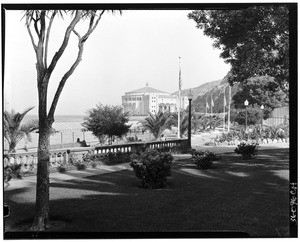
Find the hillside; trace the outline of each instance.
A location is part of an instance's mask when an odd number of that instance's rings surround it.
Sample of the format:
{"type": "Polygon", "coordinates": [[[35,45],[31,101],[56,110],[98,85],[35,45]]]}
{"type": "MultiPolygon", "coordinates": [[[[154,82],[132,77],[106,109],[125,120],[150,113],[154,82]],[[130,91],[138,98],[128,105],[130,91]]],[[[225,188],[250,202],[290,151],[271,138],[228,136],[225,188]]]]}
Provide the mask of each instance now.
{"type": "MultiPolygon", "coordinates": [[[[181,95],[188,95],[189,90],[191,89],[193,94],[193,97],[196,98],[196,97],[204,95],[204,94],[220,84],[222,80],[215,80],[217,81],[213,81],[205,83],[197,87],[193,88],[186,89],[182,90],[181,95]]],[[[178,95],[178,91],[171,94],[175,95],[178,95]]]]}
{"type": "MultiPolygon", "coordinates": [[[[206,102],[206,98],[209,106],[208,112],[212,111],[211,110],[211,96],[213,99],[214,104],[213,111],[215,113],[223,112],[224,94],[224,89],[225,87],[225,91],[226,101],[228,105],[228,98],[229,100],[228,93],[229,95],[228,73],[222,80],[210,81],[212,82],[205,83],[197,87],[193,88],[191,88],[193,95],[192,105],[195,109],[196,113],[197,112],[205,113],[206,102]]],[[[237,85],[234,85],[231,89],[231,98],[236,93],[237,89],[237,85]]],[[[187,95],[190,89],[186,89],[182,91],[182,95],[187,95]]],[[[172,94],[176,94],[179,92],[176,92],[172,94]]]]}

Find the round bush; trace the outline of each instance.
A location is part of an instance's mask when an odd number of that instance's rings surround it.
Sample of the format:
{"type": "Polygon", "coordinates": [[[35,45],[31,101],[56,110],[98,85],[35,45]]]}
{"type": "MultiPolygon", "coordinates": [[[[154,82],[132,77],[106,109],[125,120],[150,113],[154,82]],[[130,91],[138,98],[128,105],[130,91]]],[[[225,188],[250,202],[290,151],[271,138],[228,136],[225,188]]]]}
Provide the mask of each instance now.
{"type": "Polygon", "coordinates": [[[97,166],[97,162],[93,162],[95,161],[91,162],[91,164],[92,168],[96,168],[97,166]]]}
{"type": "Polygon", "coordinates": [[[241,145],[236,146],[238,147],[233,151],[236,151],[234,152],[243,156],[243,157],[247,159],[248,158],[252,158],[256,155],[258,154],[259,144],[257,143],[248,144],[244,143],[239,144],[241,145]]]}
{"type": "Polygon", "coordinates": [[[215,153],[207,151],[197,151],[193,153],[192,157],[194,164],[196,164],[198,168],[203,169],[208,169],[212,168],[213,164],[213,161],[218,160],[218,158],[215,153]]]}
{"type": "Polygon", "coordinates": [[[86,169],[86,165],[82,163],[78,163],[74,166],[76,166],[77,170],[85,170],[86,169]]]}
{"type": "Polygon", "coordinates": [[[66,172],[67,168],[66,170],[66,167],[62,166],[58,166],[57,168],[58,172],[62,173],[66,172]]]}
{"type": "Polygon", "coordinates": [[[158,188],[162,188],[166,186],[166,177],[171,175],[171,165],[173,160],[173,156],[167,152],[159,152],[156,150],[147,150],[138,154],[131,154],[131,160],[130,164],[134,171],[137,178],[141,179],[141,187],[146,188],[150,188],[154,189],[158,188]]]}

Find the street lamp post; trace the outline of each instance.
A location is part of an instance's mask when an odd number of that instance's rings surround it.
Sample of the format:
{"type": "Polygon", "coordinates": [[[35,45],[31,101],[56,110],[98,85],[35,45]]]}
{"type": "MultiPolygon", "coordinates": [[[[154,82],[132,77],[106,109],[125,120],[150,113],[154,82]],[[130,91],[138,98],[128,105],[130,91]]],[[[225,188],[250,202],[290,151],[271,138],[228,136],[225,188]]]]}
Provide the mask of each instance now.
{"type": "Polygon", "coordinates": [[[263,114],[264,107],[262,104],[261,107],[260,107],[262,111],[261,122],[261,130],[263,127],[263,116],[264,112],[263,114]]]}
{"type": "Polygon", "coordinates": [[[188,127],[188,148],[191,148],[191,103],[193,96],[191,90],[190,90],[188,95],[189,107],[189,112],[188,127]]]}
{"type": "Polygon", "coordinates": [[[247,107],[249,104],[248,100],[245,100],[244,104],[245,106],[245,131],[247,131],[247,107]]]}

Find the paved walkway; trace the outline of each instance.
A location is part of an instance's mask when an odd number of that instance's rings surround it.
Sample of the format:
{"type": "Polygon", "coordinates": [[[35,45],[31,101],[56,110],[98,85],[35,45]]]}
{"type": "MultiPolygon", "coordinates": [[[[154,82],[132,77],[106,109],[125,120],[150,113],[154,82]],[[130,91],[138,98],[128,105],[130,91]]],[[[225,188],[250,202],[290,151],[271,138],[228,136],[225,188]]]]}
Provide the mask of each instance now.
{"type": "MultiPolygon", "coordinates": [[[[128,169],[130,170],[132,169],[128,163],[124,163],[118,165],[110,166],[102,165],[96,168],[86,168],[88,169],[82,171],[76,170],[66,171],[68,172],[62,173],[58,172],[52,173],[49,174],[50,182],[63,182],[63,181],[75,179],[80,180],[84,180],[85,177],[101,174],[119,171],[128,169]]],[[[4,184],[4,191],[8,191],[18,189],[25,187],[32,187],[36,186],[36,177],[37,176],[33,175],[32,176],[28,176],[24,177],[21,179],[13,179],[9,181],[10,182],[4,184]]]]}

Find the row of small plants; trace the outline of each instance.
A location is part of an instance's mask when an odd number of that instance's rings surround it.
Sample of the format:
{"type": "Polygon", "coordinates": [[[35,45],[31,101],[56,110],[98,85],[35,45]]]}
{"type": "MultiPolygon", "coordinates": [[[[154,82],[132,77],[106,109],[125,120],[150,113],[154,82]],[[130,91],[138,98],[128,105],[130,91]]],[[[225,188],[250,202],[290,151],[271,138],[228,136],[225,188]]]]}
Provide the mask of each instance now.
{"type": "Polygon", "coordinates": [[[105,154],[95,154],[91,152],[87,152],[89,153],[83,155],[82,159],[79,159],[78,155],[76,153],[70,154],[69,165],[67,165],[63,164],[58,167],[58,171],[60,172],[64,172],[68,170],[72,169],[72,165],[74,167],[78,170],[84,170],[88,167],[95,168],[99,165],[113,165],[122,163],[127,162],[127,164],[130,160],[130,158],[131,152],[125,153],[119,152],[115,153],[109,152],[105,154]]]}
{"type": "MultiPolygon", "coordinates": [[[[110,152],[106,154],[93,154],[92,152],[85,154],[81,158],[75,153],[69,153],[69,163],[50,162],[49,168],[49,172],[57,172],[57,171],[62,173],[67,171],[76,169],[79,170],[84,170],[88,167],[95,168],[99,165],[112,165],[121,163],[126,162],[130,162],[130,158],[131,152],[127,153],[118,152],[114,153],[110,152]]],[[[20,179],[25,176],[31,175],[35,175],[37,171],[37,165],[32,163],[33,164],[11,164],[4,167],[4,181],[8,181],[15,177],[20,179]]]]}
{"type": "Polygon", "coordinates": [[[279,125],[281,126],[272,127],[268,127],[261,129],[261,127],[259,126],[254,126],[249,128],[249,132],[245,132],[245,130],[237,131],[231,131],[227,133],[224,133],[216,138],[212,141],[205,143],[205,145],[210,146],[212,146],[224,143],[231,144],[235,145],[235,141],[241,141],[252,140],[257,142],[261,142],[264,140],[269,140],[267,139],[274,140],[280,140],[284,139],[284,140],[289,138],[289,127],[287,126],[279,125]]]}

